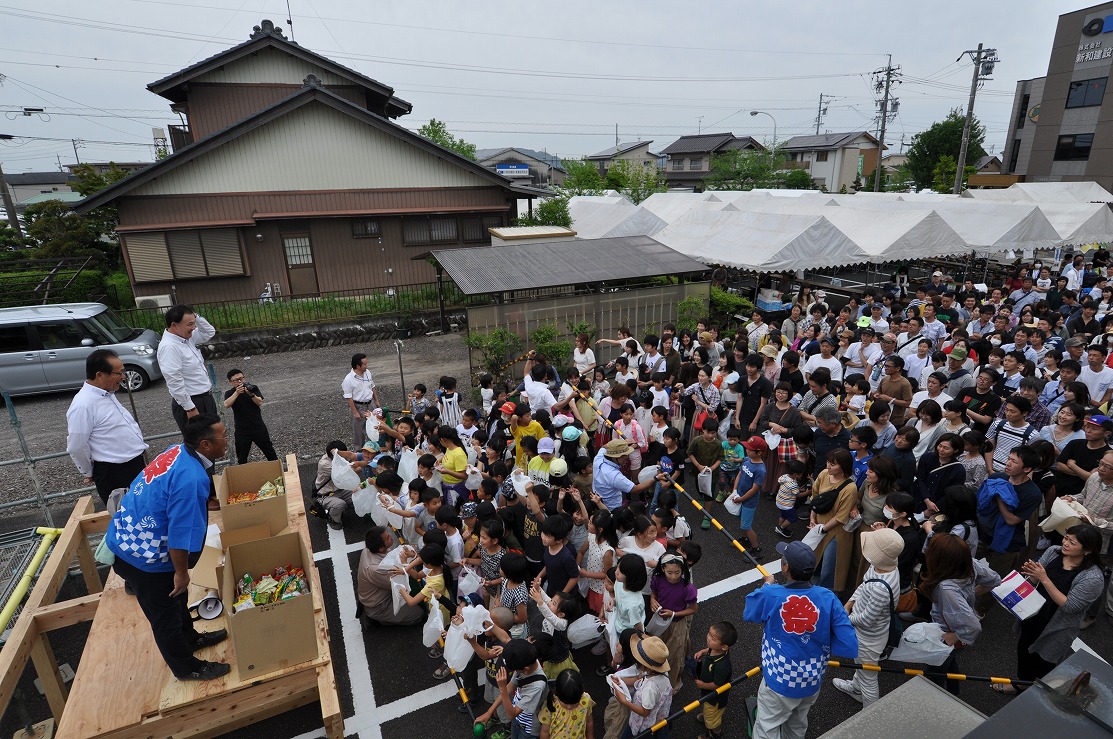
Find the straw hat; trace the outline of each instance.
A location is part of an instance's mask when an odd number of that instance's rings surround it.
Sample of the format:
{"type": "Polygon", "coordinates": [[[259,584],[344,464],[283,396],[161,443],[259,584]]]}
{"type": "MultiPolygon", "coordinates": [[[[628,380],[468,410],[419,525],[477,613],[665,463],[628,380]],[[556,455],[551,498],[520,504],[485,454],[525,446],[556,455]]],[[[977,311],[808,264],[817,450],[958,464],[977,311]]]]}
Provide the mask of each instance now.
{"type": "Polygon", "coordinates": [[[641,664],[652,672],[661,673],[667,673],[671,670],[668,658],[668,648],[660,638],[655,636],[647,636],[635,634],[630,641],[632,656],[641,664]]]}

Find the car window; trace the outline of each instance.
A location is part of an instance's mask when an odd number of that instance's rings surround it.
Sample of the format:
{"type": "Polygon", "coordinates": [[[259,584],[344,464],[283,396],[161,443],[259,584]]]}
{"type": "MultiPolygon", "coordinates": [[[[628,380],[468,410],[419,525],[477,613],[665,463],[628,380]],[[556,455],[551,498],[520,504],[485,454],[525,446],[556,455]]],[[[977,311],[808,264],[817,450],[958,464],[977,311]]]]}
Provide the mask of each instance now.
{"type": "Polygon", "coordinates": [[[81,347],[81,342],[86,336],[73,320],[55,322],[35,324],[43,349],[50,350],[81,347]]]}
{"type": "Polygon", "coordinates": [[[0,353],[19,352],[25,352],[31,350],[31,346],[26,326],[2,326],[0,329],[0,353]]]}

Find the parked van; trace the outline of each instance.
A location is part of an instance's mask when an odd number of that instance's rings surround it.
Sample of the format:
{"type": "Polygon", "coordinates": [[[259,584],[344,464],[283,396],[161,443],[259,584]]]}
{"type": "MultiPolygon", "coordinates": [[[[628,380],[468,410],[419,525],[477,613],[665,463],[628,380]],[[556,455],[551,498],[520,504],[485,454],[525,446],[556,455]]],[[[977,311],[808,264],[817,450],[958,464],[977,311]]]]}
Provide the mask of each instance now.
{"type": "Polygon", "coordinates": [[[12,396],[77,389],[85,382],[85,359],[97,348],[110,349],[118,354],[125,367],[124,387],[137,392],[162,376],[158,366],[156,352],[160,335],[150,330],[127,327],[109,307],[99,303],[72,303],[0,308],[0,386],[12,396]]]}

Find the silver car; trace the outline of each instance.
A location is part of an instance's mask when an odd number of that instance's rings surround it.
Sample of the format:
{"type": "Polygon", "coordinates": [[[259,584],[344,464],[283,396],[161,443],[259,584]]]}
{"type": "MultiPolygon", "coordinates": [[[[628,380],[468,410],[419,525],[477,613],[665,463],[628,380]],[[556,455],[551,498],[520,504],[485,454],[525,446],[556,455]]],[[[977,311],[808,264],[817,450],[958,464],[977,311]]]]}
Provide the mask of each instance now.
{"type": "Polygon", "coordinates": [[[77,389],[85,382],[85,359],[97,348],[111,349],[118,354],[125,367],[125,386],[133,391],[142,390],[152,381],[162,377],[157,361],[156,351],[160,336],[151,330],[127,327],[106,305],[98,303],[72,303],[6,308],[0,308],[0,386],[12,396],[77,389]]]}

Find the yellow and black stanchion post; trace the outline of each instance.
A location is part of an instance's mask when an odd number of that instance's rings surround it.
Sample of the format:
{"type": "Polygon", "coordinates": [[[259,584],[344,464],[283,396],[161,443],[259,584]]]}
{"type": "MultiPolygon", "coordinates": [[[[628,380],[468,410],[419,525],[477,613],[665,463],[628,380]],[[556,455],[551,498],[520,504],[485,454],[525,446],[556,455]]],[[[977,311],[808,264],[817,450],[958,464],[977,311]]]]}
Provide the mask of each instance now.
{"type": "Polygon", "coordinates": [[[711,521],[712,526],[728,538],[734,547],[751,561],[763,576],[767,578],[771,574],[764,567],[738,540],[727,531],[724,527],[695,497],[691,495],[680,485],[674,482],[673,487],[686,498],[705,516],[711,521]]]}
{"type": "Polygon", "coordinates": [[[675,720],[699,708],[703,703],[728,691],[743,681],[761,673],[761,666],[756,666],[734,678],[727,683],[693,701],[646,730],[636,735],[633,739],[641,739],[651,736],[667,726],[675,720]]]}

